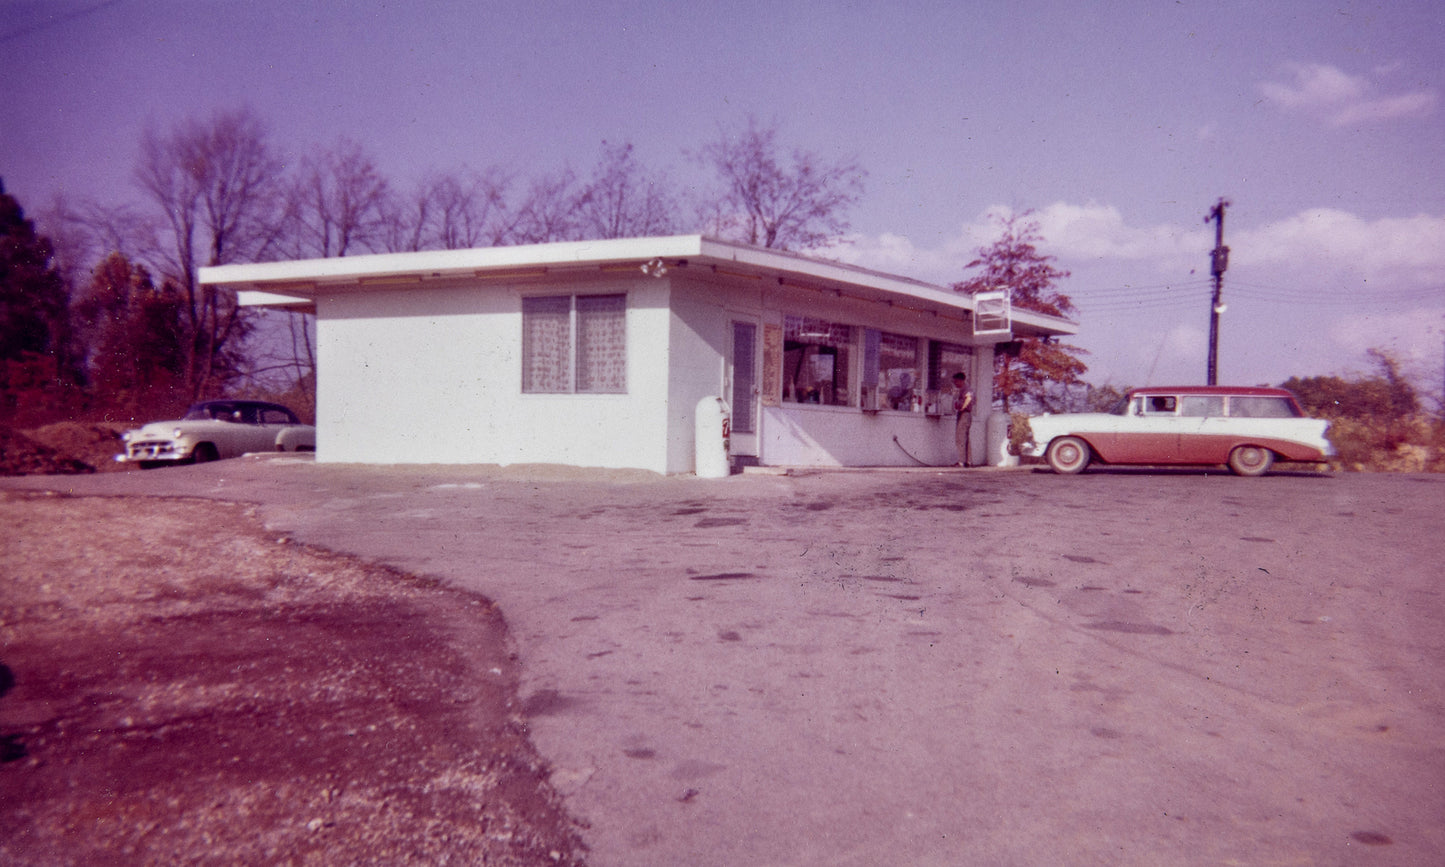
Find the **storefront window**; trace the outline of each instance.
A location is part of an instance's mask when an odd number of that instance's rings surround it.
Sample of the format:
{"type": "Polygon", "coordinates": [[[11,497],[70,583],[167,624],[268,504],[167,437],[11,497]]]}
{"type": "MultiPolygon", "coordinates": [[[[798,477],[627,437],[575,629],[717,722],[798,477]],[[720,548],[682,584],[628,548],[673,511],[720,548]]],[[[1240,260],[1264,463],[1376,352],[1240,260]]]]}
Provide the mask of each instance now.
{"type": "MultiPolygon", "coordinates": [[[[939,395],[937,406],[944,412],[950,411],[956,398],[952,377],[961,371],[972,378],[973,351],[969,347],[938,341],[929,341],[928,390],[939,395]]],[[[986,400],[992,397],[988,390],[979,390],[978,383],[970,382],[970,386],[974,389],[976,400],[986,400]]]]}
{"type": "Polygon", "coordinates": [[[918,338],[883,332],[879,334],[879,390],[885,402],[881,408],[904,411],[922,411],[924,388],[918,338]]]}
{"type": "Polygon", "coordinates": [[[800,316],[788,316],[785,320],[784,349],[784,379],[783,398],[784,402],[842,406],[855,405],[849,382],[850,358],[853,342],[853,327],[800,316]]]}

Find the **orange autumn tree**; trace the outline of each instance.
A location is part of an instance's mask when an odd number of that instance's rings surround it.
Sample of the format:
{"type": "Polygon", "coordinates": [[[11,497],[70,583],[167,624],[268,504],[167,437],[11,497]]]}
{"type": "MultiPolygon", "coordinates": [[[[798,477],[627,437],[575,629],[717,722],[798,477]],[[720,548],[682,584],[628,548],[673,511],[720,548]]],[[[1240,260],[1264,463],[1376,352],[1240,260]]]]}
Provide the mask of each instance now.
{"type": "MultiPolygon", "coordinates": [[[[996,218],[1002,233],[996,241],[978,250],[978,256],[965,267],[978,272],[953,286],[955,291],[971,294],[985,290],[1008,289],[1013,307],[1068,319],[1077,311],[1069,296],[1059,291],[1056,285],[1070,273],[1055,266],[1056,257],[1044,255],[1037,248],[1042,239],[1040,227],[1030,211],[996,218]]],[[[1087,367],[1080,358],[1087,350],[1048,338],[1029,337],[1016,340],[1007,350],[996,354],[994,391],[1006,412],[1019,402],[1053,412],[1066,410],[1066,387],[1080,384],[1087,367]]]]}

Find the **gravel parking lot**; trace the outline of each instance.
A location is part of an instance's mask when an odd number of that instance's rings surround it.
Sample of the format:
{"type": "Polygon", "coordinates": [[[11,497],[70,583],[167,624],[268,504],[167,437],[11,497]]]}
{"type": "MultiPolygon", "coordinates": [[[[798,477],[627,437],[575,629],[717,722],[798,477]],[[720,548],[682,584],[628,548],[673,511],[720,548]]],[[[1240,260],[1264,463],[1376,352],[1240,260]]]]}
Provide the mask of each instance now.
{"type": "Polygon", "coordinates": [[[1218,473],[1117,471],[1066,478],[1030,471],[898,471],[696,480],[532,468],[354,467],[269,458],[163,471],[0,483],[110,496],[182,495],[253,504],[270,532],[482,594],[498,604],[519,653],[519,698],[533,741],[598,864],[958,864],[1439,863],[1445,850],[1445,649],[1439,581],[1445,477],[1293,473],[1246,480],[1218,473]]]}

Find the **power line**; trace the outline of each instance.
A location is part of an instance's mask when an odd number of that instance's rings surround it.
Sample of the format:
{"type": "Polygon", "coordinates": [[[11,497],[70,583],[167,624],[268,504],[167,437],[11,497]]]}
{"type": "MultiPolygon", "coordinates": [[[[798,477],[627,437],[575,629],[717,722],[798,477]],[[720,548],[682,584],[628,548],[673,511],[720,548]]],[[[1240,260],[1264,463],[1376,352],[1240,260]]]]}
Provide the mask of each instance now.
{"type": "Polygon", "coordinates": [[[1363,302],[1393,302],[1436,299],[1445,300],[1445,287],[1435,286],[1397,290],[1368,288],[1344,290],[1297,288],[1286,288],[1236,280],[1231,284],[1248,291],[1242,293],[1254,298],[1271,300],[1278,299],[1323,304],[1357,305],[1363,302]]]}
{"type": "Polygon", "coordinates": [[[1192,287],[1196,288],[1209,285],[1209,278],[1193,278],[1187,280],[1145,285],[1126,284],[1117,286],[1070,291],[1070,297],[1091,297],[1108,296],[1124,294],[1150,294],[1159,290],[1183,289],[1192,287]]]}
{"type": "Polygon", "coordinates": [[[1196,294],[1189,296],[1145,298],[1097,304],[1084,304],[1076,305],[1078,310],[1085,313],[1094,312],[1112,312],[1136,310],[1151,310],[1177,308],[1197,305],[1200,297],[1196,294]]]}
{"type": "MultiPolygon", "coordinates": [[[[1399,305],[1427,301],[1445,301],[1445,287],[1437,286],[1402,289],[1376,289],[1372,287],[1357,289],[1283,287],[1236,279],[1231,282],[1233,298],[1254,305],[1285,305],[1324,308],[1357,308],[1363,303],[1399,305]]],[[[1212,289],[1212,278],[1197,278],[1180,282],[1148,285],[1127,285],[1071,291],[1068,295],[1080,313],[1109,313],[1138,310],[1149,311],[1182,307],[1197,304],[1202,294],[1212,289]]]]}
{"type": "Polygon", "coordinates": [[[121,2],[121,0],[102,0],[87,7],[79,9],[63,14],[55,14],[29,24],[24,24],[9,31],[0,34],[0,43],[8,42],[61,25],[70,21],[89,15],[106,7],[121,2]]]}

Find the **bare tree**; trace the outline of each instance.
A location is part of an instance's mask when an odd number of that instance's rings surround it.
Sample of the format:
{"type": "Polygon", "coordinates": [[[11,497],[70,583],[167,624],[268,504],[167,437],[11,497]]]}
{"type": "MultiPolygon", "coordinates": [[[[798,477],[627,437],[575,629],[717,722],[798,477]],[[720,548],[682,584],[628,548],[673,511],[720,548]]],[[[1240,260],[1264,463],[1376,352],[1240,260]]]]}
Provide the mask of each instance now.
{"type": "Polygon", "coordinates": [[[460,249],[505,243],[511,231],[511,219],[507,204],[507,193],[511,179],[499,169],[491,168],[481,173],[435,174],[422,181],[410,198],[394,198],[388,225],[387,248],[394,251],[413,251],[427,249],[460,249]]]}
{"type": "Polygon", "coordinates": [[[92,200],[72,201],[58,193],[38,218],[54,242],[56,267],[74,292],[89,280],[91,270],[112,253],[119,253],[132,261],[155,261],[160,255],[156,242],[159,227],[152,216],[130,205],[103,205],[92,200]]]}
{"type": "Polygon", "coordinates": [[[513,243],[524,244],[579,240],[583,235],[580,209],[586,204],[587,190],[579,186],[575,173],[569,168],[534,179],[518,206],[512,226],[509,240],[513,243]]]}
{"type": "Polygon", "coordinates": [[[635,159],[632,143],[609,145],[605,140],[602,144],[602,156],[578,203],[582,232],[589,238],[609,239],[668,234],[675,231],[680,222],[677,199],[669,190],[665,178],[649,174],[635,159]]]}
{"type": "Polygon", "coordinates": [[[289,242],[299,256],[327,257],[342,256],[357,252],[375,252],[384,249],[390,187],[370,156],[354,141],[342,138],[329,150],[315,152],[304,160],[299,173],[288,193],[286,209],[291,228],[289,242]]]}
{"type": "Polygon", "coordinates": [[[248,324],[231,291],[198,285],[197,270],[200,266],[269,258],[275,250],[280,235],[281,167],[268,145],[263,124],[251,111],[244,109],[218,113],[207,121],[188,120],[164,135],[153,129],[145,134],[135,175],[140,187],[163,216],[166,241],[161,271],[179,286],[186,300],[187,349],[186,380],[193,399],[207,392],[234,367],[248,324]]]}
{"type": "MultiPolygon", "coordinates": [[[[319,149],[306,157],[286,190],[285,209],[286,230],[281,241],[289,256],[326,258],[391,249],[397,212],[390,183],[381,173],[372,157],[355,141],[341,137],[330,149],[319,149]]],[[[256,338],[245,345],[247,363],[245,374],[252,385],[283,396],[292,407],[309,416],[314,413],[315,354],[313,314],[286,310],[283,314],[263,314],[257,317],[256,338]]]]}
{"type": "Polygon", "coordinates": [[[436,246],[442,249],[461,249],[502,243],[510,227],[507,211],[506,194],[510,181],[500,170],[492,168],[479,175],[446,175],[436,180],[430,188],[434,205],[433,236],[436,246]]]}
{"type": "Polygon", "coordinates": [[[831,164],[812,152],[794,149],[788,159],[781,155],[776,124],[763,127],[750,115],[745,128],[733,131],[723,130],[719,139],[703,147],[696,159],[716,172],[722,191],[706,205],[702,218],[713,234],[750,244],[786,250],[822,249],[834,243],[848,230],[847,211],[861,199],[866,172],[852,160],[831,164]]]}
{"type": "Polygon", "coordinates": [[[411,252],[428,249],[427,236],[432,218],[433,203],[429,194],[428,186],[424,183],[417,188],[414,195],[394,195],[391,200],[386,225],[386,249],[390,252],[411,252]]]}

